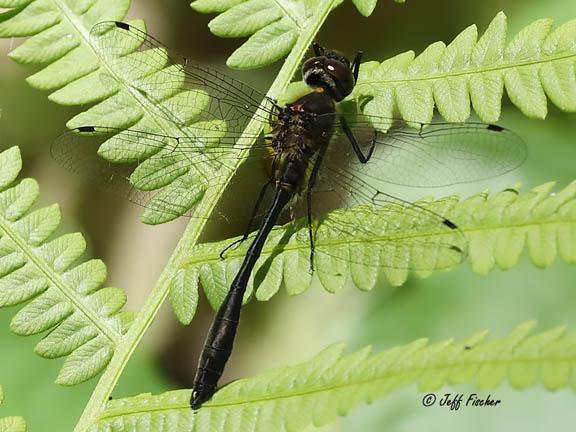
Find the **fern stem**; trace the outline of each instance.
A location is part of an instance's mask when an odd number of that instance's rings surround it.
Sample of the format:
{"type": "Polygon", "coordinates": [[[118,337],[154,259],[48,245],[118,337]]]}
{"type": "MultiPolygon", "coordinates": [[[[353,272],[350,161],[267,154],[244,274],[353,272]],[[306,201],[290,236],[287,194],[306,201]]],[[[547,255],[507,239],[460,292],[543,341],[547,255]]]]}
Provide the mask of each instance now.
{"type": "MultiPolygon", "coordinates": [[[[139,342],[152,322],[169,291],[169,282],[181,265],[183,259],[195,244],[204,227],[205,219],[201,217],[191,220],[165,268],[132,325],[121,343],[117,348],[107,368],[100,379],[74,430],[76,432],[86,431],[97,419],[123,370],[139,342]]],[[[307,25],[300,34],[294,47],[285,61],[283,66],[269,90],[267,95],[272,98],[277,98],[285,89],[298,68],[302,58],[325,20],[332,9],[336,0],[324,0],[317,9],[315,15],[308,20],[307,25]]],[[[266,114],[259,110],[250,121],[237,145],[245,148],[239,152],[236,169],[248,155],[248,145],[252,143],[254,136],[260,132],[263,126],[259,118],[263,118],[266,114]]],[[[227,183],[218,186],[217,193],[209,194],[209,198],[205,199],[197,209],[197,214],[201,216],[209,216],[227,185],[227,183]]]]}

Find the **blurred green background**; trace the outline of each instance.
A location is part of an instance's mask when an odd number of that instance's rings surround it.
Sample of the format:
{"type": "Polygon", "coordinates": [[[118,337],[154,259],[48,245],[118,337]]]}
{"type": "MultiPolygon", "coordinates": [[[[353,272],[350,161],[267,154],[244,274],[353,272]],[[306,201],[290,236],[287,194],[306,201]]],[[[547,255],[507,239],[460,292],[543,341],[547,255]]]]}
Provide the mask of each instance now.
{"type": "MultiPolygon", "coordinates": [[[[466,264],[449,273],[437,274],[425,281],[412,279],[402,288],[381,287],[365,294],[351,288],[333,296],[316,287],[295,298],[281,293],[266,304],[252,303],[246,307],[235,351],[223,381],[248,376],[269,367],[289,364],[306,359],[334,341],[346,341],[350,349],[370,344],[379,350],[426,336],[435,341],[450,337],[463,337],[482,329],[490,329],[494,336],[504,335],[519,322],[537,319],[540,330],[563,324],[576,329],[575,269],[561,262],[544,271],[536,268],[527,259],[509,272],[495,271],[484,277],[474,275],[466,264]]],[[[49,145],[65,128],[65,122],[80,109],[57,106],[46,99],[47,94],[29,87],[23,80],[36,69],[17,65],[5,56],[18,40],[0,40],[0,148],[20,145],[24,159],[24,174],[38,179],[41,187],[41,204],[60,202],[66,231],[79,230],[87,237],[91,255],[105,259],[110,271],[109,283],[127,290],[130,309],[137,310],[157,278],[187,221],[181,220],[159,227],[146,227],[137,220],[142,209],[95,190],[63,172],[50,158],[49,145]]],[[[404,4],[381,0],[373,16],[367,19],[359,15],[348,0],[333,13],[317,38],[322,44],[351,53],[362,48],[367,60],[381,60],[410,48],[420,53],[428,44],[440,40],[449,42],[469,24],[477,24],[481,33],[500,9],[508,15],[510,34],[538,18],[553,17],[557,25],[576,18],[575,0],[487,0],[480,2],[453,0],[410,0],[404,4]]],[[[504,402],[496,408],[470,409],[451,412],[442,407],[422,408],[421,395],[411,386],[322,429],[328,431],[486,430],[484,429],[539,431],[545,427],[571,431],[575,423],[574,396],[567,391],[550,393],[540,388],[517,392],[504,385],[490,393],[504,402]]],[[[71,388],[63,388],[53,384],[62,361],[47,361],[33,354],[33,347],[40,337],[23,338],[12,335],[7,328],[14,310],[1,310],[0,315],[0,382],[4,387],[7,402],[0,409],[0,415],[23,415],[32,430],[71,430],[89,396],[96,380],[71,388]]],[[[173,388],[190,387],[196,360],[213,313],[203,301],[191,327],[184,328],[175,321],[168,306],[163,309],[145,340],[127,368],[113,396],[118,397],[144,392],[161,392],[173,388]]],[[[573,115],[562,113],[552,106],[546,122],[526,119],[506,100],[501,123],[519,133],[529,145],[529,159],[522,168],[504,177],[459,188],[434,192],[438,196],[457,190],[464,195],[488,189],[495,191],[521,180],[524,190],[554,179],[560,189],[576,178],[573,115]]],[[[211,35],[206,26],[211,16],[196,14],[184,0],[134,0],[129,18],[145,18],[149,32],[184,55],[222,69],[227,56],[241,41],[225,40],[211,35]]],[[[264,70],[229,73],[265,91],[279,67],[278,63],[264,70]]],[[[211,226],[205,238],[215,240],[243,231],[241,226],[224,227],[211,226]]],[[[468,392],[472,387],[446,388],[446,392],[468,392]]],[[[413,192],[413,196],[430,195],[427,190],[413,192]]]]}

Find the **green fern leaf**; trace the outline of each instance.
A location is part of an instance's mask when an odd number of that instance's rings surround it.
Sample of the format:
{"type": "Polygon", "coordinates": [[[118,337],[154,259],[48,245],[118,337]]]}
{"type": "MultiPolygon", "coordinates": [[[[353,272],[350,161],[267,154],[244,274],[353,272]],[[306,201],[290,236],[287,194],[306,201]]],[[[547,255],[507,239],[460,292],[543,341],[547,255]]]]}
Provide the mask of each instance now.
{"type": "Polygon", "coordinates": [[[470,116],[470,105],[483,121],[493,122],[499,119],[504,88],[513,103],[528,117],[543,118],[547,115],[547,97],[563,111],[576,111],[576,78],[574,73],[576,60],[576,20],[565,23],[552,32],[552,20],[539,20],[525,27],[506,46],[506,16],[501,12],[494,19],[482,37],[477,40],[477,30],[475,26],[468,27],[447,46],[441,42],[434,43],[416,58],[412,51],[401,54],[382,63],[370,62],[361,66],[359,81],[351,97],[368,99],[364,112],[375,115],[392,117],[396,109],[405,120],[420,122],[431,122],[435,105],[442,117],[451,122],[463,122],[470,116]]]}
{"type": "MultiPolygon", "coordinates": [[[[98,103],[72,119],[67,126],[71,128],[89,125],[122,129],[128,128],[170,136],[187,137],[190,142],[195,142],[199,128],[205,138],[207,128],[213,131],[215,138],[226,134],[226,124],[206,114],[211,101],[201,90],[185,90],[183,71],[171,63],[164,48],[136,30],[124,34],[112,24],[95,24],[107,18],[120,19],[124,14],[129,2],[92,1],[74,2],[66,0],[54,3],[42,0],[36,0],[0,15],[0,36],[34,35],[9,54],[19,62],[50,63],[47,67],[28,79],[33,86],[54,91],[48,96],[53,101],[66,105],[98,103]],[[56,24],[46,21],[43,11],[48,11],[50,17],[59,16],[56,24]],[[199,113],[205,114],[203,119],[198,119],[199,113]],[[183,111],[182,106],[194,108],[183,111]],[[64,10],[71,13],[59,15],[64,10]]],[[[160,189],[142,217],[146,223],[157,224],[171,220],[189,211],[204,196],[206,179],[209,166],[183,167],[186,156],[179,153],[170,158],[165,157],[169,150],[161,151],[159,143],[151,152],[151,145],[140,145],[140,139],[117,139],[111,138],[104,143],[98,154],[113,162],[139,161],[140,165],[131,179],[134,186],[160,189]],[[177,207],[173,204],[178,196],[177,207]]],[[[130,29],[143,28],[143,23],[137,21],[130,29]]]]}
{"type": "Polygon", "coordinates": [[[74,1],[70,0],[59,0],[51,1],[43,0],[7,1],[0,2],[0,6],[12,9],[0,15],[0,37],[18,37],[31,36],[28,40],[11,52],[9,56],[20,63],[49,64],[46,68],[27,79],[32,86],[42,89],[52,90],[69,84],[97,68],[98,64],[93,52],[86,44],[91,27],[97,22],[108,19],[123,19],[129,6],[129,0],[114,1],[110,0],[97,1],[89,0],[74,1]]]}
{"type": "MultiPolygon", "coordinates": [[[[420,201],[418,204],[445,216],[456,223],[468,240],[468,259],[474,271],[483,274],[495,268],[508,269],[517,264],[525,249],[536,266],[547,267],[558,257],[567,262],[576,263],[576,181],[557,193],[551,193],[553,183],[544,184],[522,195],[512,188],[490,195],[482,193],[460,201],[454,196],[434,201],[420,201]]],[[[421,244],[446,242],[446,233],[430,231],[429,227],[415,229],[410,216],[397,213],[391,215],[384,206],[381,210],[382,217],[375,217],[369,232],[379,232],[387,226],[395,226],[394,232],[366,238],[364,234],[345,233],[339,238],[331,238],[329,225],[335,222],[341,224],[370,223],[362,207],[333,212],[318,228],[315,242],[317,253],[315,274],[324,288],[331,292],[339,291],[349,280],[361,290],[371,290],[382,276],[393,285],[402,285],[410,272],[398,268],[378,267],[378,261],[372,266],[373,261],[391,255],[389,241],[392,236],[404,239],[394,250],[392,255],[404,257],[403,268],[430,268],[415,273],[424,278],[434,271],[451,267],[444,259],[435,256],[428,266],[423,266],[421,244]],[[335,259],[340,255],[362,254],[362,260],[351,262],[335,259]]],[[[290,295],[299,294],[310,286],[313,280],[309,271],[309,245],[306,221],[301,220],[273,229],[250,280],[245,300],[254,292],[257,300],[267,300],[275,294],[283,284],[290,295]]],[[[193,313],[187,302],[197,284],[201,283],[211,304],[215,308],[221,303],[242,261],[250,240],[246,241],[235,250],[228,251],[223,261],[218,254],[234,240],[198,245],[192,250],[181,271],[188,278],[186,288],[177,281],[173,282],[171,299],[180,320],[186,324],[193,313]],[[194,284],[189,279],[198,279],[194,284]]],[[[386,266],[385,261],[380,261],[380,266],[386,266]]]]}
{"type": "MultiPolygon", "coordinates": [[[[286,55],[293,47],[299,34],[305,26],[309,25],[308,19],[313,15],[314,10],[317,6],[317,2],[310,0],[287,1],[283,0],[198,0],[191,2],[191,7],[196,11],[202,13],[215,13],[220,14],[209,23],[209,27],[214,35],[227,38],[250,37],[247,41],[230,56],[227,62],[229,67],[239,69],[251,69],[265,66],[278,60],[286,55]]],[[[377,4],[377,0],[352,0],[359,12],[366,17],[371,15],[377,4]]],[[[335,0],[334,7],[340,4],[343,0],[335,0]]]]}
{"type": "Polygon", "coordinates": [[[386,396],[393,391],[416,383],[421,392],[435,391],[446,385],[455,385],[472,382],[482,390],[492,389],[507,380],[513,388],[522,389],[541,384],[550,390],[574,386],[574,367],[576,359],[576,337],[559,328],[530,336],[534,323],[519,324],[508,336],[484,342],[487,332],[480,332],[461,342],[447,341],[431,344],[422,339],[372,355],[369,347],[350,354],[344,354],[341,344],[329,347],[310,360],[298,365],[270,370],[251,378],[236,381],[224,387],[198,411],[193,412],[189,407],[190,391],[179,390],[156,396],[144,394],[131,398],[110,401],[98,421],[89,431],[95,432],[111,430],[142,432],[178,430],[262,431],[283,430],[292,432],[308,430],[311,425],[318,427],[334,421],[338,416],[344,416],[364,402],[368,403],[386,396]]]}
{"type": "Polygon", "coordinates": [[[79,233],[67,234],[51,239],[60,224],[60,211],[56,205],[35,210],[31,209],[38,196],[38,186],[33,180],[27,179],[14,183],[21,168],[21,159],[18,147],[13,147],[0,153],[0,306],[4,307],[23,304],[12,320],[10,326],[12,331],[20,335],[33,335],[50,331],[36,346],[35,351],[45,358],[67,357],[56,381],[64,385],[78,384],[98,374],[107,364],[116,346],[120,341],[131,320],[131,315],[121,310],[127,300],[124,292],[116,288],[102,288],[106,275],[106,266],[99,260],[92,260],[73,266],[85,251],[85,241],[79,233]]]}
{"type": "MultiPolygon", "coordinates": [[[[274,62],[288,54],[295,44],[299,34],[307,27],[313,24],[311,19],[318,5],[317,1],[307,0],[288,1],[284,0],[195,0],[190,6],[195,10],[202,13],[216,13],[220,14],[209,23],[210,30],[216,35],[222,37],[249,37],[249,39],[228,58],[227,65],[232,68],[241,69],[251,69],[265,66],[274,62]]],[[[369,15],[376,4],[370,6],[374,1],[356,0],[355,3],[360,11],[369,15]]],[[[338,6],[343,0],[334,0],[332,8],[338,6]]]]}
{"type": "Polygon", "coordinates": [[[361,14],[366,17],[371,15],[377,4],[377,0],[353,0],[353,2],[356,7],[361,14]]]}
{"type": "Polygon", "coordinates": [[[288,1],[278,0],[217,1],[213,0],[200,0],[192,3],[191,7],[199,12],[220,14],[209,23],[210,30],[216,35],[222,37],[251,37],[229,57],[226,64],[230,67],[240,69],[248,69],[261,67],[274,62],[288,54],[296,42],[298,35],[308,23],[308,19],[312,16],[314,12],[309,0],[288,1]]]}
{"type": "MultiPolygon", "coordinates": [[[[27,428],[26,429],[26,424],[23,417],[13,416],[8,417],[0,418],[0,432],[26,432],[27,428]]],[[[2,405],[4,399],[4,395],[2,386],[0,386],[0,405],[2,405]]]]}

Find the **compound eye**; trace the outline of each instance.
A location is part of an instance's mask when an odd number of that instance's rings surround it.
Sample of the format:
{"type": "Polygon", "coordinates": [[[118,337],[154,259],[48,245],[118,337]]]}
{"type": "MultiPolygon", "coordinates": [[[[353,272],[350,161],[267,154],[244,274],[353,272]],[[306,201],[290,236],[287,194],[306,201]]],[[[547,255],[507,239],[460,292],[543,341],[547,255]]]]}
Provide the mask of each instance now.
{"type": "Polygon", "coordinates": [[[343,94],[343,97],[347,96],[352,90],[355,84],[353,75],[350,67],[339,61],[331,59],[327,59],[324,70],[332,77],[337,86],[343,94]]]}
{"type": "Polygon", "coordinates": [[[329,59],[326,61],[325,68],[326,72],[333,76],[336,79],[340,79],[346,77],[347,73],[349,72],[349,68],[342,63],[335,60],[329,59]]]}

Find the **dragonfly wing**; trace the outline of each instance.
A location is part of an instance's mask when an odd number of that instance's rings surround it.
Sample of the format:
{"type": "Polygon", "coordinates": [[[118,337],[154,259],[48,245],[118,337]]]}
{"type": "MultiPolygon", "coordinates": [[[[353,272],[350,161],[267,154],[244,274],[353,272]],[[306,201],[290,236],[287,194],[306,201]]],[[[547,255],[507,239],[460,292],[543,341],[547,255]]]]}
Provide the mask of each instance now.
{"type": "MultiPolygon", "coordinates": [[[[157,40],[136,27],[125,23],[110,21],[96,24],[91,31],[91,41],[98,51],[106,68],[102,71],[101,78],[108,87],[115,84],[119,88],[128,89],[134,99],[174,126],[179,127],[194,123],[199,124],[206,123],[206,127],[211,128],[210,122],[225,120],[227,131],[239,133],[244,128],[260,107],[265,114],[259,114],[262,121],[267,121],[269,116],[277,112],[275,104],[258,91],[243,83],[217,71],[173,54],[157,40]]],[[[170,135],[184,135],[179,131],[168,132],[164,130],[159,132],[170,135]]]]}
{"type": "Polygon", "coordinates": [[[404,270],[411,269],[425,271],[448,268],[457,265],[465,259],[467,252],[467,240],[455,223],[440,214],[449,211],[455,200],[431,203],[412,203],[402,200],[377,189],[360,177],[346,170],[328,165],[321,167],[320,184],[327,184],[327,178],[331,187],[324,189],[324,194],[333,194],[338,205],[347,208],[326,213],[319,218],[319,225],[316,232],[316,249],[319,254],[341,261],[345,265],[376,267],[404,270]]]}
{"type": "MultiPolygon", "coordinates": [[[[163,223],[181,216],[195,217],[194,208],[201,198],[211,193],[217,193],[219,186],[224,186],[235,173],[234,161],[238,159],[238,149],[232,146],[233,141],[216,135],[197,137],[191,140],[183,137],[173,137],[126,129],[87,126],[65,133],[55,141],[51,148],[53,158],[69,171],[80,176],[100,188],[112,192],[146,208],[143,218],[147,223],[163,223]]],[[[248,162],[260,164],[261,159],[267,155],[266,146],[255,146],[248,162]]],[[[255,178],[254,182],[267,183],[267,177],[261,176],[255,178]]],[[[214,214],[211,219],[235,219],[214,214]]]]}
{"type": "Polygon", "coordinates": [[[342,115],[365,156],[373,145],[374,150],[368,163],[362,164],[353,152],[353,147],[343,130],[337,129],[335,139],[331,146],[330,152],[348,163],[348,169],[367,180],[392,184],[421,187],[436,187],[476,181],[495,177],[517,168],[525,159],[527,155],[526,147],[522,139],[511,131],[496,125],[470,122],[466,123],[446,123],[412,124],[410,128],[406,123],[390,119],[357,115],[342,115]]]}

